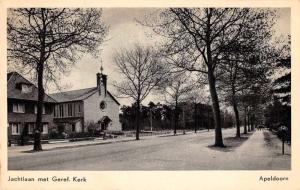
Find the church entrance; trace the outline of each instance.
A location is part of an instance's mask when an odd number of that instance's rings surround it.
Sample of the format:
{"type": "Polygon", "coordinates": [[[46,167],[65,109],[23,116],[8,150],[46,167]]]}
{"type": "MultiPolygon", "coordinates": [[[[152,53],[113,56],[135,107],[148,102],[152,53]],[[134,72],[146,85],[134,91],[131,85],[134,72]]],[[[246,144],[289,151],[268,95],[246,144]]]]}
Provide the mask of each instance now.
{"type": "Polygon", "coordinates": [[[107,116],[103,116],[102,119],[100,119],[98,123],[100,124],[101,130],[102,131],[107,130],[108,127],[112,120],[107,116]]]}

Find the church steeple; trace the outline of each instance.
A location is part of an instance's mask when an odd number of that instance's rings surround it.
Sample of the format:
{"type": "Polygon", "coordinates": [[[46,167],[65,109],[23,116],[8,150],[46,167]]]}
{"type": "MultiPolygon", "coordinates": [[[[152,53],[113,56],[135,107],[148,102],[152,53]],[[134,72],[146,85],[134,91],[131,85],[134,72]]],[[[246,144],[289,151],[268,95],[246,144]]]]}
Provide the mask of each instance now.
{"type": "Polygon", "coordinates": [[[104,70],[102,65],[102,61],[101,59],[100,73],[97,73],[97,86],[100,96],[101,94],[101,87],[103,84],[104,90],[104,94],[106,97],[107,91],[107,75],[103,74],[103,70],[104,70]]]}
{"type": "Polygon", "coordinates": [[[103,70],[102,62],[101,60],[100,72],[102,75],[104,68],[103,70]]]}

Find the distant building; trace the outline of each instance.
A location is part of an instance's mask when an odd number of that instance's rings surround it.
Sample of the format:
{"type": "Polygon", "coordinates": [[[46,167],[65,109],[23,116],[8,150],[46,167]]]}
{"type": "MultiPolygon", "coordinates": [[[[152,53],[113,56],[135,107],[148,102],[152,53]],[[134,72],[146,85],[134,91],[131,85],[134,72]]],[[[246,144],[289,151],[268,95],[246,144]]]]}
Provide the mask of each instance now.
{"type": "MultiPolygon", "coordinates": [[[[22,134],[32,136],[35,127],[37,108],[38,91],[37,87],[25,78],[16,72],[11,72],[7,74],[7,89],[8,127],[8,139],[18,139],[22,134]]],[[[45,94],[44,98],[43,115],[42,119],[43,125],[42,132],[42,136],[47,136],[50,130],[54,127],[53,122],[53,111],[55,100],[46,94],[45,94]]]]}
{"type": "Polygon", "coordinates": [[[87,127],[89,123],[97,124],[100,128],[100,130],[117,131],[121,131],[121,125],[119,121],[119,106],[120,104],[107,89],[107,75],[102,74],[102,70],[101,73],[96,74],[97,83],[96,87],[82,89],[69,91],[58,93],[51,94],[49,95],[59,103],[55,105],[54,114],[54,122],[57,126],[59,132],[64,131],[68,133],[72,133],[87,132],[87,127]]]}

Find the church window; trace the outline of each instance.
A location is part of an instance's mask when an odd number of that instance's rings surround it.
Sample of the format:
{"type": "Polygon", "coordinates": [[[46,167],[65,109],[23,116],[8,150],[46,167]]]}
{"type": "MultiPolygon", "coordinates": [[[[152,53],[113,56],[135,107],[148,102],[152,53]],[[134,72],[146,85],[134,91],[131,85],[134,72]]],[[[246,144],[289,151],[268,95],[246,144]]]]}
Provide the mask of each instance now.
{"type": "Polygon", "coordinates": [[[101,101],[100,104],[100,109],[103,110],[106,108],[106,104],[105,101],[101,101]]]}

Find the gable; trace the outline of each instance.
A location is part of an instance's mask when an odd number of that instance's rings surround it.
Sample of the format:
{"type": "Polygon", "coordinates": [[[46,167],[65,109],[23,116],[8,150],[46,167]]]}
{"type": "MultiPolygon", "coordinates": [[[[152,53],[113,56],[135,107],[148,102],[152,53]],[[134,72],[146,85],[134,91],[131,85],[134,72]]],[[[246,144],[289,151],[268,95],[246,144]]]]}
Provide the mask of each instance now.
{"type": "MultiPolygon", "coordinates": [[[[38,100],[38,89],[35,85],[25,78],[18,73],[16,72],[12,72],[7,74],[7,96],[8,98],[17,99],[27,100],[36,101],[38,100]],[[27,93],[22,92],[22,85],[30,86],[31,90],[26,92],[27,93]]],[[[46,94],[45,93],[44,102],[48,102],[55,103],[56,101],[52,98],[46,94]]]]}
{"type": "MultiPolygon", "coordinates": [[[[109,95],[105,98],[109,97],[110,99],[118,105],[120,105],[120,104],[112,94],[108,91],[107,90],[107,95],[109,95]]],[[[95,91],[88,96],[81,100],[89,99],[88,98],[93,95],[97,92],[98,92],[97,88],[95,91]]]]}
{"type": "Polygon", "coordinates": [[[119,106],[120,104],[112,94],[108,91],[107,92],[107,93],[119,106]]]}

